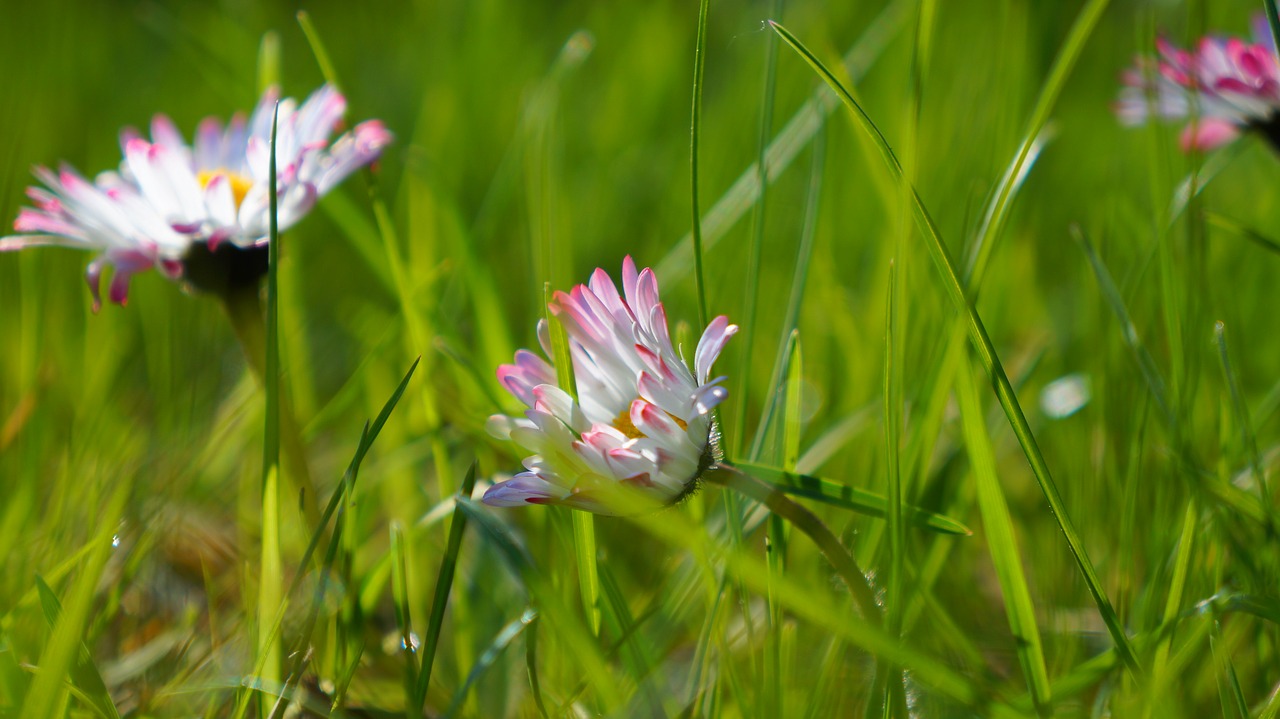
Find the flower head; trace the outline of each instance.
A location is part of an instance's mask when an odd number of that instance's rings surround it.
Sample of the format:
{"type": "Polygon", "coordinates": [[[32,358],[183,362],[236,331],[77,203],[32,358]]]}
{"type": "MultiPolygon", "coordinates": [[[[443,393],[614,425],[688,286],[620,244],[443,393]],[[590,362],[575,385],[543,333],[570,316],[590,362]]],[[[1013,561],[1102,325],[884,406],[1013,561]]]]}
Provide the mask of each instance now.
{"type": "MultiPolygon", "coordinates": [[[[223,290],[227,283],[255,281],[265,270],[269,215],[270,146],[273,114],[279,92],[268,89],[247,122],[239,113],[225,126],[215,117],[202,121],[190,147],[166,115],[154,116],[149,141],[129,127],[119,134],[124,157],[118,171],[106,171],[90,182],[67,165],[55,172],[40,166],[33,171],[45,187],[32,187],[26,192],[36,207],[22,209],[13,226],[20,235],[0,239],[0,252],[47,244],[99,250],[102,254],[90,263],[86,276],[98,308],[100,304],[99,283],[106,264],[114,267],[108,298],[123,305],[132,274],[154,267],[173,279],[182,278],[203,289],[223,290]]],[[[376,159],[392,137],[378,120],[365,121],[330,143],[329,138],[345,113],[345,98],[331,86],[322,86],[300,105],[290,98],[280,101],[277,138],[278,224],[282,230],[302,219],[320,197],[356,169],[376,159]]]]}
{"type": "Polygon", "coordinates": [[[1162,38],[1157,42],[1160,59],[1142,57],[1122,75],[1123,85],[1115,111],[1125,125],[1141,125],[1151,116],[1166,119],[1194,118],[1181,135],[1182,149],[1208,150],[1231,142],[1247,129],[1259,130],[1274,144],[1280,147],[1280,66],[1271,32],[1264,16],[1258,14],[1253,21],[1254,42],[1250,43],[1235,37],[1204,37],[1193,51],[1181,49],[1162,38]]]}
{"type": "MultiPolygon", "coordinates": [[[[553,365],[527,349],[516,352],[514,364],[502,365],[496,374],[509,392],[528,407],[521,419],[495,414],[487,428],[496,438],[510,439],[533,454],[524,460],[525,471],[488,489],[483,500],[492,505],[556,504],[603,514],[616,514],[616,503],[608,501],[610,491],[624,485],[665,506],[692,491],[697,478],[717,461],[711,410],[728,396],[719,378],[709,379],[711,368],[726,342],[739,329],[721,315],[706,327],[695,351],[692,371],[673,347],[655,276],[649,268],[638,273],[630,256],[624,260],[622,294],[605,271],[597,268],[588,283],[554,295],[549,309],[568,334],[578,400],[558,386],[553,365]]],[[[552,357],[549,328],[545,320],[539,323],[538,334],[544,353],[552,357]]]]}

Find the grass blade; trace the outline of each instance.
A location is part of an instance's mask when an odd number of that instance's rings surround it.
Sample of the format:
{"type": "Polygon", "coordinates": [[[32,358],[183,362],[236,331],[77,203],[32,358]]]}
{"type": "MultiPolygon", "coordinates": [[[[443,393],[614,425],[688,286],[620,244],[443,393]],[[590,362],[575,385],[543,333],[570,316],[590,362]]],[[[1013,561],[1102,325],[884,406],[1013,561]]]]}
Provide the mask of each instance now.
{"type": "MultiPolygon", "coordinates": [[[[427,694],[445,612],[452,587],[462,540],[467,522],[467,515],[456,506],[450,525],[446,549],[437,578],[434,596],[422,653],[422,667],[418,675],[417,683],[411,695],[414,716],[421,716],[427,694]]],[[[474,460],[463,481],[458,493],[460,497],[470,497],[475,485],[477,465],[474,460]]]]}
{"type": "Polygon", "coordinates": [[[281,251],[278,218],[277,142],[279,107],[277,103],[273,113],[269,160],[269,254],[266,293],[266,335],[264,383],[265,395],[263,460],[261,560],[258,605],[258,639],[255,666],[261,667],[260,678],[267,682],[278,682],[281,677],[281,654],[280,639],[273,629],[275,618],[282,605],[283,574],[281,553],[279,465],[280,446],[279,433],[280,396],[278,322],[278,270],[281,251]]]}
{"type": "MultiPolygon", "coordinates": [[[[1181,534],[1178,544],[1173,573],[1163,611],[1162,624],[1170,625],[1178,618],[1186,585],[1190,563],[1196,537],[1197,508],[1195,502],[1187,502],[1183,520],[1181,534]]],[[[1159,698],[1158,687],[1168,661],[1172,636],[1166,636],[1161,638],[1155,649],[1152,661],[1152,671],[1157,680],[1153,682],[1151,688],[1153,693],[1146,716],[1150,716],[1150,709],[1155,707],[1159,698]]]]}
{"type": "MultiPolygon", "coordinates": [[[[951,301],[966,319],[966,329],[984,367],[1052,512],[1066,540],[1102,618],[1127,667],[1135,674],[1141,673],[1137,657],[1094,568],[1081,539],[1067,513],[1059,492],[993,345],[979,316],[967,296],[954,267],[954,262],[933,221],[917,192],[912,188],[910,192],[915,217],[951,301]]],[[[895,179],[904,181],[901,167],[883,135],[849,92],[813,54],[788,31],[777,23],[770,23],[773,28],[819,75],[845,102],[861,129],[871,137],[895,179]]],[[[1085,12],[1106,2],[1095,0],[1085,12]]]]}
{"type": "Polygon", "coordinates": [[[1260,495],[1264,509],[1271,509],[1271,494],[1268,487],[1249,413],[1239,387],[1238,378],[1230,360],[1225,333],[1225,323],[1217,321],[1214,328],[1215,339],[1217,346],[1220,364],[1229,392],[1232,408],[1239,426],[1242,442],[1250,464],[1260,495]]]}
{"type": "MultiPolygon", "coordinates": [[[[905,563],[905,538],[900,456],[900,441],[902,394],[898,344],[898,285],[896,263],[890,261],[886,314],[883,387],[888,499],[886,516],[889,539],[889,568],[885,601],[887,629],[892,636],[901,636],[903,615],[906,604],[903,594],[905,563]]],[[[902,667],[886,667],[882,701],[883,717],[905,719],[909,716],[904,697],[902,667]]]]}
{"type": "MultiPolygon", "coordinates": [[[[776,181],[810,142],[821,137],[827,118],[838,104],[828,91],[818,87],[774,137],[766,152],[765,171],[761,173],[754,163],[743,171],[732,185],[702,218],[703,250],[708,251],[752,208],[761,189],[760,180],[761,175],[770,183],[776,181]]],[[[849,77],[859,81],[900,30],[913,3],[899,0],[888,5],[870,24],[844,57],[845,68],[849,77]]],[[[692,236],[692,231],[680,239],[655,268],[655,273],[666,282],[674,282],[686,274],[693,263],[692,236]]]]}
{"type": "MultiPolygon", "coordinates": [[[[757,144],[757,156],[756,165],[759,188],[753,210],[751,239],[748,254],[746,280],[743,284],[745,305],[740,326],[740,367],[745,368],[740,374],[735,397],[736,410],[731,431],[735,444],[731,456],[740,456],[745,449],[747,440],[746,421],[750,383],[750,373],[757,320],[757,308],[761,276],[761,258],[764,242],[768,183],[762,175],[765,170],[768,140],[771,132],[776,82],[777,39],[771,36],[766,41],[765,69],[757,144]]],[[[782,0],[772,0],[769,16],[781,17],[782,0]]],[[[697,233],[699,254],[701,254],[701,228],[697,233]]],[[[695,209],[696,222],[700,225],[700,217],[695,209]]],[[[751,460],[758,459],[758,455],[750,455],[751,460]]]]}
{"type": "Polygon", "coordinates": [[[1278,52],[1280,52],[1280,12],[1278,12],[1276,0],[1263,0],[1264,9],[1268,22],[1271,33],[1272,41],[1278,52]]]}
{"type": "Polygon", "coordinates": [[[702,221],[699,197],[699,143],[701,127],[702,98],[707,38],[707,27],[709,0],[700,0],[697,27],[694,70],[691,130],[691,159],[690,163],[691,175],[692,239],[696,294],[698,299],[698,316],[699,326],[704,327],[708,324],[709,318],[705,289],[705,282],[703,266],[703,252],[702,221]]]}
{"type": "Polygon", "coordinates": [[[1206,212],[1204,216],[1208,224],[1230,232],[1250,241],[1273,253],[1280,254],[1280,243],[1255,230],[1216,213],[1206,212]]]}
{"type": "Polygon", "coordinates": [[[1004,599],[1006,615],[1036,714],[1043,717],[1052,715],[1050,684],[1034,607],[1022,563],[1019,545],[1007,502],[997,474],[995,456],[985,423],[986,419],[973,373],[966,362],[955,386],[966,442],[989,552],[1004,599]]]}
{"type": "MultiPolygon", "coordinates": [[[[396,623],[400,631],[401,650],[405,663],[403,683],[405,697],[415,696],[415,688],[418,683],[415,640],[412,630],[412,623],[409,606],[409,594],[406,571],[407,563],[403,529],[398,522],[393,522],[389,528],[392,575],[392,592],[396,623]]],[[[416,713],[406,706],[406,718],[410,719],[421,715],[420,711],[416,713]]]]}
{"type": "MultiPolygon", "coordinates": [[[[826,134],[818,134],[814,142],[812,164],[799,246],[780,340],[769,385],[770,389],[779,387],[786,368],[790,334],[798,327],[800,311],[808,278],[810,262],[812,258],[825,166],[826,134]]],[[[773,391],[769,396],[757,426],[749,457],[753,461],[757,461],[763,448],[765,437],[776,410],[777,392],[773,391]]]]}
{"type": "MultiPolygon", "coordinates": [[[[78,654],[68,672],[70,682],[81,694],[87,703],[101,716],[110,719],[119,719],[119,714],[110,696],[101,674],[91,658],[87,647],[82,640],[78,650],[78,654]]],[[[51,629],[55,627],[62,612],[62,607],[55,593],[38,574],[35,580],[45,618],[51,629]]]]}
{"type": "MultiPolygon", "coordinates": [[[[860,513],[882,518],[887,516],[889,502],[887,497],[829,480],[754,463],[740,462],[735,465],[787,495],[803,497],[860,513]]],[[[913,525],[946,534],[971,535],[971,530],[958,520],[913,506],[904,506],[903,511],[904,518],[913,525]]]]}
{"type": "Polygon", "coordinates": [[[751,499],[763,504],[811,538],[839,575],[853,595],[866,621],[879,625],[882,621],[881,611],[866,577],[853,558],[838,540],[818,518],[806,509],[788,499],[779,489],[746,473],[742,468],[722,464],[717,471],[709,473],[707,479],[732,489],[751,499]]]}
{"type": "Polygon", "coordinates": [[[309,14],[304,10],[300,10],[296,16],[298,22],[317,62],[325,81],[336,89],[341,89],[335,69],[312,21],[309,14]]]}
{"type": "Polygon", "coordinates": [[[1154,361],[1141,340],[1136,327],[1127,310],[1125,301],[1106,267],[1096,253],[1090,240],[1078,226],[1072,226],[1071,235],[1082,248],[1103,294],[1120,324],[1125,342],[1133,356],[1165,420],[1172,428],[1174,421],[1174,415],[1167,396],[1166,388],[1154,361]]]}
{"type": "Polygon", "coordinates": [[[468,675],[463,685],[454,696],[449,707],[442,716],[446,718],[454,716],[460,707],[471,688],[496,661],[504,650],[528,627],[537,619],[538,613],[532,608],[527,608],[520,616],[503,627],[477,660],[468,675]]]}
{"type": "Polygon", "coordinates": [[[89,547],[78,575],[72,582],[65,595],[65,600],[40,656],[38,668],[16,717],[47,717],[56,715],[55,709],[65,701],[65,679],[74,673],[84,645],[84,634],[89,621],[96,590],[112,548],[112,536],[118,524],[128,492],[129,483],[120,483],[105,503],[99,527],[89,541],[89,547]]]}

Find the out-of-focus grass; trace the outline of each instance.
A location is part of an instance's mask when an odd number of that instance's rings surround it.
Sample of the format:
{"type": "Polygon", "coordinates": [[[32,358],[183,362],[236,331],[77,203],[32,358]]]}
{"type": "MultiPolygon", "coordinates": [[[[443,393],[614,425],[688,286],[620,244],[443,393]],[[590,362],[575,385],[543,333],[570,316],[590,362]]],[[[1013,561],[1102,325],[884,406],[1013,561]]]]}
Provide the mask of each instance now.
{"type": "MultiPolygon", "coordinates": [[[[1206,159],[1178,154],[1175,127],[1121,129],[1110,114],[1118,71],[1153,46],[1156,27],[1184,45],[1209,28],[1243,34],[1257,2],[1110,3],[1059,86],[1046,84],[1084,3],[783,3],[779,20],[848,86],[900,156],[966,284],[1142,672],[1126,672],[1006,418],[953,337],[959,318],[880,158],[832,95],[803,114],[817,131],[785,130],[820,80],[763,25],[775,2],[710,3],[699,149],[700,207],[710,212],[774,138],[803,139],[758,205],[748,179],[734,198],[740,219],[710,218],[704,259],[707,311],[742,320],[754,300],[755,326],[717,365],[730,377],[726,445],[759,462],[884,495],[965,522],[976,536],[944,535],[798,497],[838,536],[884,600],[890,632],[866,624],[810,539],[714,486],[656,517],[593,522],[598,576],[584,595],[572,517],[554,509],[492,510],[454,495],[474,459],[480,484],[518,468],[518,456],[483,432],[487,415],[512,408],[491,371],[533,340],[546,280],[562,290],[600,265],[615,274],[625,253],[656,266],[677,336],[697,338],[697,300],[686,236],[690,230],[689,124],[698,4],[484,1],[469,3],[307,3],[308,16],[349,102],[349,121],[381,117],[398,137],[375,170],[351,178],[285,237],[280,279],[281,383],[295,406],[320,500],[333,496],[358,449],[364,463],[343,490],[340,517],[317,536],[292,496],[279,502],[282,615],[282,676],[317,714],[398,713],[420,701],[435,716],[565,715],[860,716],[887,694],[875,685],[876,665],[902,667],[908,706],[921,717],[1054,713],[1060,716],[1275,716],[1280,703],[1280,549],[1272,522],[1280,441],[1276,273],[1277,155],[1253,137],[1206,159]],[[1088,384],[1089,402],[1065,418],[1040,406],[1046,385],[1070,374],[1088,384]],[[371,449],[362,442],[362,423],[382,410],[418,354],[423,361],[371,449]],[[1005,206],[996,191],[1024,146],[1030,169],[1005,206]],[[1174,197],[1203,160],[1208,185],[1188,203],[1174,197]],[[884,351],[891,296],[896,337],[884,351]]],[[[183,293],[153,272],[136,277],[128,306],[90,314],[82,253],[50,248],[0,256],[0,716],[97,715],[96,671],[121,716],[227,715],[258,687],[269,711],[275,687],[253,681],[259,627],[264,400],[216,301],[183,293]]],[[[200,118],[252,107],[265,34],[276,33],[282,89],[301,97],[325,79],[308,40],[287,4],[50,1],[7,6],[0,31],[0,220],[15,217],[32,165],[68,161],[89,175],[118,163],[117,131],[163,110],[189,135],[200,118]]]]}

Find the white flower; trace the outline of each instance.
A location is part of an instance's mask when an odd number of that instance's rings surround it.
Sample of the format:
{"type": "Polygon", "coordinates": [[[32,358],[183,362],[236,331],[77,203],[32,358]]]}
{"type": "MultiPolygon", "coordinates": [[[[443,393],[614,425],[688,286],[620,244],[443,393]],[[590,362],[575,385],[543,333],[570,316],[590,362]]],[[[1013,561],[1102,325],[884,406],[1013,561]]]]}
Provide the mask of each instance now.
{"type": "MultiPolygon", "coordinates": [[[[716,317],[705,330],[695,352],[692,372],[673,347],[655,276],[648,268],[638,273],[630,256],[624,260],[622,295],[605,271],[597,268],[589,283],[555,295],[549,309],[569,335],[578,402],[557,385],[552,364],[528,350],[517,351],[514,364],[500,366],[497,377],[507,390],[529,408],[522,419],[496,415],[489,420],[489,432],[500,439],[510,439],[533,454],[524,460],[525,471],[488,489],[483,499],[490,505],[556,504],[603,514],[620,513],[609,492],[621,482],[663,506],[675,502],[694,488],[695,480],[717,462],[711,410],[727,397],[721,377],[709,380],[711,368],[728,339],[739,329],[723,316],[716,317]]],[[[548,327],[543,320],[537,330],[544,353],[551,357],[548,327]]]]}
{"type": "MultiPolygon", "coordinates": [[[[104,172],[91,182],[66,165],[57,173],[39,166],[33,171],[45,186],[27,189],[35,208],[23,208],[13,226],[22,234],[0,239],[0,252],[47,244],[97,250],[103,253],[88,266],[87,278],[98,309],[100,277],[106,264],[114,267],[108,298],[123,305],[132,274],[155,266],[170,278],[191,278],[186,263],[194,257],[206,257],[224,247],[249,249],[266,247],[269,224],[269,169],[271,125],[278,92],[273,89],[264,94],[248,122],[238,114],[224,127],[218,119],[208,117],[198,128],[193,146],[188,146],[172,122],[163,114],[153,117],[150,142],[131,129],[122,130],[120,140],[124,157],[118,172],[104,172]]],[[[303,218],[319,198],[354,170],[375,160],[392,137],[379,121],[365,121],[330,144],[329,139],[345,110],[345,98],[328,84],[315,91],[300,107],[291,97],[280,102],[277,141],[279,228],[283,230],[303,218]]],[[[255,262],[265,269],[265,256],[255,262]]]]}

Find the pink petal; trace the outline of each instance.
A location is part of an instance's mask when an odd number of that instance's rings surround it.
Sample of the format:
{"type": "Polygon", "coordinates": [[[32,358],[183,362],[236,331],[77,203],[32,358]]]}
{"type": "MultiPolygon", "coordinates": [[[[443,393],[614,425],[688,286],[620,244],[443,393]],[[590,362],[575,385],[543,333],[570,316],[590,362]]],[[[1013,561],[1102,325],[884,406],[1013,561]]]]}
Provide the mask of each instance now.
{"type": "Polygon", "coordinates": [[[699,384],[705,383],[712,367],[726,343],[738,330],[738,326],[729,324],[727,317],[722,315],[714,318],[704,331],[695,353],[695,363],[696,379],[699,384]]]}
{"type": "Polygon", "coordinates": [[[530,504],[555,504],[567,493],[553,484],[531,473],[521,473],[506,481],[495,484],[486,491],[482,500],[487,505],[501,507],[515,507],[530,504]]]}
{"type": "Polygon", "coordinates": [[[1241,131],[1231,123],[1220,119],[1205,118],[1194,124],[1187,126],[1180,135],[1180,146],[1184,152],[1194,150],[1207,151],[1222,146],[1236,139],[1241,131]]]}

